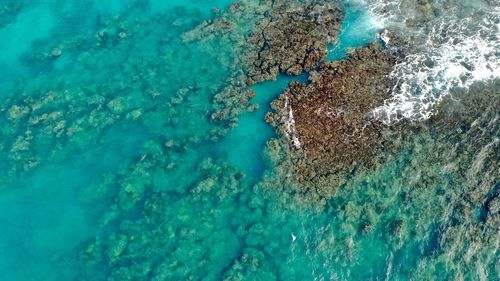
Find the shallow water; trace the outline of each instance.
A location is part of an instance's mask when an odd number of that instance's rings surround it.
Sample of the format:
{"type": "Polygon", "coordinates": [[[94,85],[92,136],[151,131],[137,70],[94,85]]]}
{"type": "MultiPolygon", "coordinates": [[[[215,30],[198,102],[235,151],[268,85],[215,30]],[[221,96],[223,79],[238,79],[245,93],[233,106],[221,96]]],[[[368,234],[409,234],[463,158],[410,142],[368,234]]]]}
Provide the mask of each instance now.
{"type": "Polygon", "coordinates": [[[376,21],[376,19],[370,14],[371,12],[360,4],[355,2],[351,3],[345,3],[344,6],[346,10],[346,17],[342,25],[342,29],[337,42],[329,47],[329,51],[328,60],[340,60],[346,56],[350,49],[365,45],[376,40],[378,33],[382,30],[382,25],[376,21]]]}
{"type": "Polygon", "coordinates": [[[265,118],[265,114],[271,110],[269,103],[284,91],[290,81],[307,82],[307,75],[303,74],[295,77],[282,75],[278,76],[275,81],[269,81],[258,84],[252,88],[257,94],[252,100],[252,104],[258,105],[258,109],[253,112],[242,114],[239,118],[237,127],[228,134],[218,145],[222,155],[227,161],[255,180],[260,178],[265,169],[265,159],[264,150],[266,142],[275,135],[273,130],[269,125],[264,122],[265,118]]]}
{"type": "MultiPolygon", "coordinates": [[[[436,129],[411,138],[401,151],[371,173],[366,172],[356,175],[319,209],[296,201],[294,195],[286,192],[285,181],[274,169],[265,144],[277,135],[264,119],[270,103],[292,80],[306,82],[307,74],[294,77],[278,76],[276,80],[253,85],[256,95],[249,104],[259,104],[256,110],[239,114],[236,126],[223,135],[229,124],[212,122],[213,99],[228,83],[234,69],[236,43],[220,40],[184,42],[181,36],[212,16],[211,6],[227,7],[232,1],[81,1],[62,4],[57,1],[20,1],[0,0],[0,7],[20,3],[19,8],[0,15],[0,42],[1,91],[0,144],[0,274],[2,280],[180,280],[188,279],[303,280],[425,280],[436,278],[440,280],[494,280],[498,273],[498,237],[473,240],[470,230],[489,234],[494,226],[486,225],[484,202],[462,203],[462,191],[482,186],[491,191],[488,201],[498,197],[498,178],[494,175],[498,153],[498,128],[495,110],[490,107],[474,117],[481,126],[461,124],[451,129],[465,131],[454,144],[439,138],[443,133],[436,129]]],[[[338,42],[329,48],[328,60],[338,60],[345,57],[349,49],[380,41],[376,34],[382,29],[371,8],[358,0],[345,5],[347,14],[338,42]]],[[[489,93],[498,94],[497,82],[491,82],[489,93]]]]}

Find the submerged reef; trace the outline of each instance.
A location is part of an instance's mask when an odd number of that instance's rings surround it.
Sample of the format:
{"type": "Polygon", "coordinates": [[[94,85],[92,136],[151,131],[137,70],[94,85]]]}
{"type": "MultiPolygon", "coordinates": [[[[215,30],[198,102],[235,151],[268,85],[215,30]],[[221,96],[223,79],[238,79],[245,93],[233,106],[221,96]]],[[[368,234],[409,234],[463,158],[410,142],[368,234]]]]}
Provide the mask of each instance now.
{"type": "Polygon", "coordinates": [[[0,5],[0,29],[12,22],[22,9],[23,5],[24,4],[19,1],[3,1],[0,5]]]}
{"type": "Polygon", "coordinates": [[[367,168],[372,165],[376,155],[382,153],[389,142],[387,125],[370,117],[371,110],[382,104],[390,95],[392,83],[387,76],[399,59],[378,45],[372,44],[367,47],[356,49],[346,59],[335,62],[325,62],[315,71],[310,72],[308,84],[292,82],[283,94],[271,103],[275,112],[269,112],[266,118],[268,122],[274,125],[281,136],[288,140],[292,171],[297,181],[321,196],[330,197],[338,186],[342,184],[353,171],[367,168]]]}
{"type": "Polygon", "coordinates": [[[346,273],[347,268],[362,268],[363,261],[373,265],[374,252],[387,258],[381,265],[384,274],[418,280],[430,280],[438,276],[443,280],[468,280],[482,275],[485,281],[496,274],[497,269],[500,216],[499,208],[500,196],[498,181],[500,146],[499,138],[500,128],[498,109],[500,105],[500,80],[474,83],[470,89],[455,89],[452,95],[444,100],[433,117],[425,122],[418,122],[393,129],[401,133],[392,133],[395,138],[389,139],[392,149],[386,150],[371,169],[348,174],[348,179],[340,188],[332,182],[329,190],[335,190],[335,195],[326,198],[315,190],[304,189],[304,184],[298,186],[294,172],[296,163],[301,163],[291,157],[287,149],[294,148],[293,141],[287,136],[268,142],[268,155],[277,165],[257,184],[257,189],[268,194],[279,194],[278,199],[289,208],[318,207],[318,215],[326,213],[324,221],[317,226],[313,241],[308,241],[308,250],[315,253],[315,259],[346,265],[338,273],[348,279],[365,279],[361,273],[346,273]],[[371,254],[365,255],[367,248],[372,249],[371,254]]]}
{"type": "MultiPolygon", "coordinates": [[[[232,202],[246,191],[243,187],[244,177],[241,173],[223,163],[218,162],[209,157],[197,159],[195,166],[188,169],[190,177],[186,178],[183,173],[178,175],[183,177],[176,180],[176,168],[168,167],[175,158],[185,155],[174,148],[152,142],[143,147],[141,160],[121,170],[111,179],[103,182],[104,187],[98,188],[106,191],[101,193],[116,198],[115,202],[101,219],[101,227],[110,227],[115,219],[120,221],[120,226],[107,236],[90,240],[82,250],[80,259],[83,263],[78,280],[92,280],[101,273],[114,280],[170,280],[183,279],[194,280],[201,275],[213,280],[224,273],[226,267],[238,258],[246,230],[242,228],[237,231],[239,218],[243,213],[236,210],[232,202]],[[140,201],[141,215],[136,219],[127,218],[124,212],[140,201]],[[203,210],[192,206],[205,206],[203,210]]],[[[91,190],[97,190],[95,185],[91,190]]]]}
{"type": "MultiPolygon", "coordinates": [[[[36,46],[32,52],[21,59],[34,68],[55,72],[59,75],[40,75],[33,79],[17,83],[2,100],[0,106],[0,121],[4,123],[0,145],[4,153],[0,154],[4,171],[0,176],[0,183],[10,183],[41,166],[62,163],[81,153],[90,152],[103,143],[102,138],[113,139],[112,135],[120,132],[129,131],[133,137],[127,138],[139,143],[146,138],[156,135],[166,140],[177,140],[187,145],[220,138],[228,131],[227,123],[212,122],[209,115],[222,107],[231,112],[225,119],[232,121],[245,107],[249,98],[241,93],[251,93],[240,87],[233,91],[238,72],[232,51],[226,47],[229,42],[214,40],[203,42],[181,42],[181,35],[193,29],[199,22],[197,13],[186,9],[176,9],[171,16],[159,17],[138,17],[133,14],[126,14],[119,17],[103,16],[97,20],[94,32],[91,36],[81,36],[86,30],[70,33],[66,30],[36,46]],[[194,122],[180,117],[187,114],[198,114],[203,117],[194,122]],[[180,125],[190,133],[171,129],[180,125]],[[182,63],[195,57],[198,64],[182,63]],[[209,65],[219,65],[216,71],[209,72],[209,65]],[[157,29],[158,25],[169,29],[169,33],[157,29]],[[225,97],[219,99],[216,94],[222,91],[225,97]],[[107,71],[95,71],[100,68],[107,71]]],[[[146,8],[138,4],[131,9],[141,14],[146,8]]]]}
{"type": "Polygon", "coordinates": [[[489,272],[499,272],[496,263],[499,257],[498,249],[500,224],[500,191],[499,187],[500,131],[499,113],[500,103],[500,79],[473,83],[469,89],[454,89],[451,95],[442,102],[437,109],[437,114],[424,124],[428,129],[429,141],[427,159],[413,159],[416,165],[420,165],[418,176],[414,180],[421,189],[429,189],[429,186],[437,185],[440,191],[437,195],[444,210],[435,210],[435,214],[441,214],[442,223],[439,235],[439,244],[431,260],[419,269],[418,275],[427,280],[431,276],[422,274],[445,264],[454,265],[446,271],[450,279],[466,278],[468,276],[487,276],[489,272]],[[431,164],[439,168],[432,168],[431,164]]]}
{"type": "MultiPolygon", "coordinates": [[[[76,280],[322,280],[374,280],[378,279],[423,280],[469,280],[481,276],[486,280],[498,275],[500,208],[498,170],[500,157],[499,80],[473,84],[468,91],[457,89],[437,107],[435,116],[423,122],[383,123],[371,113],[391,97],[394,82],[389,74],[401,60],[397,52],[401,41],[394,34],[389,45],[372,44],[352,51],[343,61],[325,62],[326,44],[334,42],[343,16],[342,7],[330,1],[247,1],[236,2],[224,10],[213,9],[213,18],[204,20],[193,10],[177,8],[153,17],[142,0],[130,6],[122,16],[101,18],[93,25],[42,41],[22,60],[44,71],[18,84],[0,104],[0,119],[2,123],[0,192],[16,179],[26,178],[51,166],[71,183],[81,181],[79,188],[61,186],[93,213],[87,217],[96,224],[70,253],[48,259],[60,270],[72,263],[78,250],[76,280]],[[236,126],[240,115],[257,107],[249,102],[256,94],[249,86],[257,82],[275,79],[278,73],[293,75],[308,72],[308,83],[293,82],[274,102],[266,120],[276,128],[277,137],[268,141],[265,153],[269,162],[262,178],[254,179],[228,164],[214,144],[236,126]],[[80,172],[89,178],[78,179],[80,172]]],[[[56,193],[47,191],[45,206],[56,193]]],[[[434,1],[418,1],[424,8],[434,1]]],[[[65,227],[47,227],[62,233],[65,227]]],[[[43,231],[42,240],[53,234],[43,231]]]]}

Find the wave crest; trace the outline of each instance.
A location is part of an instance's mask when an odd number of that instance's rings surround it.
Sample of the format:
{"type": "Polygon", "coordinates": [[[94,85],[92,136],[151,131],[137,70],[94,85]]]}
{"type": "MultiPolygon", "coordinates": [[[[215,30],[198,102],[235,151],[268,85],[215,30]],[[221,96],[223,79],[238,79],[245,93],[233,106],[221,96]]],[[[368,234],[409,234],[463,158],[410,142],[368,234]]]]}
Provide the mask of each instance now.
{"type": "Polygon", "coordinates": [[[455,88],[468,88],[473,82],[496,78],[500,75],[500,53],[499,49],[500,9],[497,1],[435,1],[432,5],[428,3],[424,4],[416,2],[412,5],[409,1],[380,1],[364,0],[363,2],[383,26],[397,37],[404,37],[400,44],[388,47],[404,50],[405,58],[395,67],[390,76],[395,82],[395,86],[392,90],[392,97],[381,106],[373,110],[373,116],[386,123],[391,123],[402,119],[419,120],[427,119],[435,113],[436,105],[455,88]]]}

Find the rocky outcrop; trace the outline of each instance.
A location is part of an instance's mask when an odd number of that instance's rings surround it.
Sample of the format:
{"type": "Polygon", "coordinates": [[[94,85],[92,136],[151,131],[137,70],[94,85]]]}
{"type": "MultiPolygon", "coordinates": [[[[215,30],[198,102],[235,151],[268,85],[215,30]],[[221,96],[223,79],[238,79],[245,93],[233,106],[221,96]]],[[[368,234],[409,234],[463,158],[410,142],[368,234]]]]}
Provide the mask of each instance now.
{"type": "Polygon", "coordinates": [[[271,106],[276,111],[267,115],[267,121],[273,124],[281,135],[289,141],[293,173],[299,182],[327,197],[355,170],[371,167],[376,155],[383,151],[388,142],[389,127],[380,122],[370,118],[371,111],[376,107],[382,105],[391,93],[392,82],[387,75],[399,59],[376,44],[355,50],[344,60],[336,62],[327,62],[321,65],[318,70],[310,73],[309,84],[292,82],[287,89],[271,106]]]}
{"type": "Polygon", "coordinates": [[[278,4],[268,11],[268,16],[259,22],[249,39],[252,49],[244,59],[250,83],[254,83],[274,79],[279,72],[291,75],[297,75],[304,71],[309,71],[315,68],[327,55],[327,44],[334,42],[339,30],[344,16],[342,8],[337,4],[328,3],[324,1],[314,1],[306,5],[300,5],[296,7],[287,3],[278,4]]]}

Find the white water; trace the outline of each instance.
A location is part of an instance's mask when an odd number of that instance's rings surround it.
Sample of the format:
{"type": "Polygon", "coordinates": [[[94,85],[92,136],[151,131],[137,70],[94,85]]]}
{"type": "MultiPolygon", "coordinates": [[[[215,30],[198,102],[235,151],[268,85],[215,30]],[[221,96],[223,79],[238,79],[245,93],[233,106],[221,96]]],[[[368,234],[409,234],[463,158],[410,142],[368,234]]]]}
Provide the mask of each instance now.
{"type": "MultiPolygon", "coordinates": [[[[376,108],[373,112],[374,117],[387,123],[391,123],[402,119],[419,120],[426,119],[436,113],[436,105],[456,87],[467,89],[473,82],[491,79],[500,76],[500,33],[500,1],[490,1],[489,4],[482,0],[468,1],[429,1],[436,13],[417,27],[408,27],[404,24],[405,20],[418,17],[415,1],[388,1],[360,0],[372,13],[375,18],[375,22],[382,25],[394,35],[409,36],[413,37],[405,48],[405,59],[395,67],[390,76],[396,82],[396,86],[392,89],[392,97],[383,106],[376,108]]],[[[399,46],[391,46],[397,50],[399,46]]]]}

